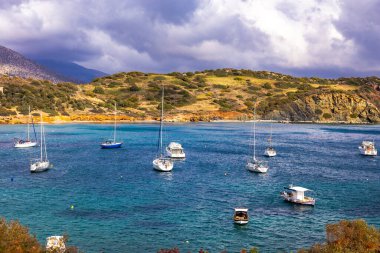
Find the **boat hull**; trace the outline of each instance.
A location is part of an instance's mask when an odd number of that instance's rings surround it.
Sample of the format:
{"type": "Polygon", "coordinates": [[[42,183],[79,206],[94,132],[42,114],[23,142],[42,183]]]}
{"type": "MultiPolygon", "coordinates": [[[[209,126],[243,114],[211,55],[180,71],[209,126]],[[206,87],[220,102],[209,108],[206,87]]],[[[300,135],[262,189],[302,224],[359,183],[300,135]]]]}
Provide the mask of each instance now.
{"type": "Polygon", "coordinates": [[[249,162],[250,163],[247,163],[246,167],[248,171],[258,173],[266,173],[268,170],[268,166],[260,166],[260,165],[249,162]]]}
{"type": "Polygon", "coordinates": [[[48,170],[50,167],[50,162],[48,161],[37,161],[39,162],[32,163],[30,166],[30,171],[33,173],[43,172],[48,170]]]}
{"type": "Polygon", "coordinates": [[[167,148],[166,152],[167,156],[171,158],[179,159],[183,159],[187,157],[186,156],[185,153],[173,153],[169,150],[167,148]]]}
{"type": "Polygon", "coordinates": [[[361,155],[368,156],[377,156],[377,151],[376,149],[368,150],[364,148],[360,147],[359,148],[361,155]]]}
{"type": "Polygon", "coordinates": [[[122,144],[123,143],[102,143],[101,146],[102,149],[110,149],[121,148],[122,144]]]}
{"type": "Polygon", "coordinates": [[[248,224],[249,221],[247,220],[234,220],[234,223],[238,225],[244,225],[248,224]]]}
{"type": "Polygon", "coordinates": [[[37,146],[37,142],[32,142],[28,141],[30,142],[16,143],[15,143],[14,147],[17,148],[28,148],[37,146]]]}
{"type": "Polygon", "coordinates": [[[183,149],[180,145],[181,144],[174,143],[175,144],[180,147],[173,147],[172,149],[172,146],[174,146],[173,143],[172,144],[171,142],[167,148],[166,146],[166,153],[168,157],[173,158],[181,159],[186,158],[186,155],[183,149]]]}
{"type": "Polygon", "coordinates": [[[156,171],[165,172],[169,172],[173,169],[173,165],[174,165],[172,161],[168,159],[167,159],[158,158],[153,161],[153,167],[156,171]]]}

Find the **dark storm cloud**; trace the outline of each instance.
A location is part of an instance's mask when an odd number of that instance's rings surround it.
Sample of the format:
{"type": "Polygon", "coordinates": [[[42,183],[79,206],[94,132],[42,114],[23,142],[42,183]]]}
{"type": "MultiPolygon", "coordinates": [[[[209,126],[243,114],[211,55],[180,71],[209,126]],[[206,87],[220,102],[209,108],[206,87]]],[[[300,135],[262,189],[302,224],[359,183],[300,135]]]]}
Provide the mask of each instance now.
{"type": "Polygon", "coordinates": [[[380,34],[379,27],[380,22],[378,14],[380,2],[367,0],[359,6],[354,1],[314,0],[299,2],[288,0],[257,1],[213,0],[130,0],[123,1],[113,0],[74,0],[68,1],[48,0],[0,1],[0,44],[18,51],[32,58],[46,58],[77,62],[91,68],[96,68],[109,73],[134,70],[156,72],[189,71],[225,67],[273,70],[303,76],[316,75],[330,77],[357,75],[378,74],[380,67],[380,51],[376,49],[380,34]]]}
{"type": "Polygon", "coordinates": [[[336,23],[336,26],[341,33],[348,39],[353,40],[359,49],[359,56],[366,60],[370,66],[372,64],[380,65],[380,14],[380,1],[376,0],[369,0],[359,1],[351,0],[351,1],[342,1],[342,15],[336,23]]]}

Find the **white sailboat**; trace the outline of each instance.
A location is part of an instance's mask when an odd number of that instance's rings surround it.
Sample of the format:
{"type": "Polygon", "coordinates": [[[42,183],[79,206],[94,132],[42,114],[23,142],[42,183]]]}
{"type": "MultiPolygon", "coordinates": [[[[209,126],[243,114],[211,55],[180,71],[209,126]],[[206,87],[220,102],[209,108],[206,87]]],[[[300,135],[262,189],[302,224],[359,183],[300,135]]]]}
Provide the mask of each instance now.
{"type": "Polygon", "coordinates": [[[101,148],[104,149],[109,149],[120,148],[122,146],[122,142],[117,142],[116,139],[116,116],[117,112],[116,103],[115,104],[114,121],[114,126],[113,139],[110,139],[105,141],[101,143],[101,148]]]}
{"type": "Polygon", "coordinates": [[[174,165],[172,160],[169,158],[164,156],[162,140],[163,136],[162,132],[163,132],[164,111],[164,87],[162,87],[161,111],[160,126],[158,143],[158,147],[156,159],[153,160],[153,168],[158,171],[163,172],[168,172],[172,170],[174,165]]]}
{"type": "Polygon", "coordinates": [[[31,161],[30,167],[30,171],[33,172],[42,172],[48,170],[50,167],[50,163],[47,156],[46,142],[45,137],[44,127],[42,118],[42,114],[40,114],[41,120],[40,127],[41,131],[40,148],[40,158],[35,160],[31,161]]]}
{"type": "Polygon", "coordinates": [[[269,147],[266,148],[264,154],[264,155],[268,157],[273,157],[277,155],[276,151],[272,145],[272,124],[271,122],[270,129],[270,136],[268,140],[269,144],[269,147]]]}
{"type": "Polygon", "coordinates": [[[37,145],[37,138],[34,126],[33,119],[31,116],[30,109],[30,105],[29,108],[28,120],[27,129],[27,136],[26,140],[22,140],[21,138],[15,139],[14,147],[17,148],[26,148],[33,147],[37,145]],[[34,131],[35,139],[33,142],[30,138],[30,120],[32,123],[33,129],[34,131]]]}
{"type": "Polygon", "coordinates": [[[254,136],[253,141],[253,156],[248,162],[246,165],[246,167],[249,171],[257,173],[266,173],[269,168],[268,164],[264,161],[260,160],[256,158],[256,147],[255,149],[256,143],[256,121],[255,117],[256,113],[256,105],[254,108],[253,131],[254,133],[253,136],[254,136]]]}

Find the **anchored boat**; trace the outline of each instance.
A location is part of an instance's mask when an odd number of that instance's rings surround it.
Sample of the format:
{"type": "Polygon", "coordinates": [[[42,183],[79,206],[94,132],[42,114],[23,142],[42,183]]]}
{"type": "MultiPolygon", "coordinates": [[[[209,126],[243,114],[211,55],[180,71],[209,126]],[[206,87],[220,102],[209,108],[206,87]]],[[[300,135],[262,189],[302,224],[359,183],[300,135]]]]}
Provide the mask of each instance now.
{"type": "Polygon", "coordinates": [[[40,114],[41,120],[40,127],[41,131],[40,136],[41,134],[40,145],[40,157],[41,158],[32,160],[30,166],[30,170],[32,173],[37,172],[41,172],[45,171],[49,169],[51,164],[50,163],[47,156],[46,142],[45,135],[44,127],[42,118],[42,114],[40,114]]]}
{"type": "Polygon", "coordinates": [[[177,158],[181,159],[186,157],[184,150],[181,144],[176,142],[171,142],[166,148],[166,152],[168,157],[173,158],[177,158]]]}
{"type": "Polygon", "coordinates": [[[101,144],[101,148],[104,149],[109,149],[120,148],[122,146],[122,142],[117,142],[116,139],[116,116],[117,112],[116,107],[116,102],[115,104],[114,121],[114,126],[113,139],[111,139],[107,140],[102,143],[101,144]]]}
{"type": "Polygon", "coordinates": [[[254,111],[253,130],[253,157],[247,162],[246,167],[249,171],[257,173],[266,173],[269,168],[267,162],[260,160],[256,158],[256,122],[255,117],[256,111],[256,107],[255,105],[254,111]]]}
{"type": "Polygon", "coordinates": [[[157,153],[156,157],[157,158],[153,160],[153,168],[158,171],[163,172],[168,172],[172,170],[174,165],[173,161],[169,158],[164,156],[162,140],[163,138],[163,133],[162,135],[163,130],[164,110],[164,87],[162,87],[161,111],[160,124],[157,153]]]}
{"type": "Polygon", "coordinates": [[[27,136],[26,140],[24,140],[20,138],[15,139],[14,147],[17,148],[26,148],[33,147],[37,146],[37,138],[33,120],[30,113],[30,105],[29,108],[29,112],[27,128],[27,136]],[[30,138],[30,121],[32,124],[32,126],[34,133],[35,140],[33,142],[30,138]]]}
{"type": "Polygon", "coordinates": [[[377,150],[375,146],[375,140],[371,141],[366,140],[362,142],[362,143],[359,147],[360,152],[362,155],[369,156],[376,156],[377,154],[377,150]]]}
{"type": "Polygon", "coordinates": [[[270,136],[268,140],[269,144],[269,145],[266,149],[264,153],[264,155],[268,157],[273,157],[277,155],[276,151],[272,145],[272,124],[271,122],[270,129],[270,136]]]}
{"type": "Polygon", "coordinates": [[[286,201],[297,204],[314,206],[315,204],[315,200],[314,198],[305,196],[305,192],[310,190],[306,188],[297,186],[289,185],[288,187],[284,187],[285,191],[282,192],[281,195],[285,201],[286,201]]]}
{"type": "Polygon", "coordinates": [[[242,225],[244,225],[248,223],[249,221],[248,208],[234,208],[234,214],[233,219],[235,224],[242,225]]]}

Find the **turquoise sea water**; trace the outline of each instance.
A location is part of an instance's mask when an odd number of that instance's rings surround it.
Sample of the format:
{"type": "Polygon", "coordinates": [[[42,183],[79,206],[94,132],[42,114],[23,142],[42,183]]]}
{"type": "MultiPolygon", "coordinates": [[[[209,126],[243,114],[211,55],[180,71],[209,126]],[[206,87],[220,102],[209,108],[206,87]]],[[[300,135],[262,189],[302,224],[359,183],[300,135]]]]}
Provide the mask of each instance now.
{"type": "MultiPolygon", "coordinates": [[[[37,157],[39,149],[15,150],[12,145],[13,138],[24,134],[25,126],[0,126],[0,215],[10,219],[17,219],[29,227],[42,243],[48,235],[69,233],[71,243],[86,252],[156,252],[159,248],[179,247],[184,253],[202,248],[214,252],[222,251],[237,252],[242,248],[257,247],[263,252],[288,252],[324,239],[324,225],[343,219],[363,218],[369,223],[380,228],[380,157],[373,158],[359,156],[358,146],[363,139],[374,138],[380,143],[380,126],[350,126],[273,124],[273,140],[279,156],[269,159],[270,171],[265,175],[252,174],[244,168],[249,152],[251,123],[210,123],[200,124],[168,125],[165,132],[166,144],[171,140],[180,141],[185,148],[187,160],[175,163],[173,173],[158,173],[151,168],[156,151],[158,125],[140,124],[120,125],[118,134],[125,144],[121,150],[100,150],[99,144],[103,138],[112,137],[112,125],[46,125],[49,160],[56,166],[46,173],[34,174],[29,173],[29,159],[37,157]],[[313,189],[317,202],[315,208],[296,206],[283,202],[279,195],[280,191],[290,183],[313,189]],[[233,207],[249,207],[251,218],[249,225],[241,227],[232,224],[233,207]]],[[[257,151],[260,155],[264,152],[270,124],[259,123],[257,127],[257,151]]]]}

